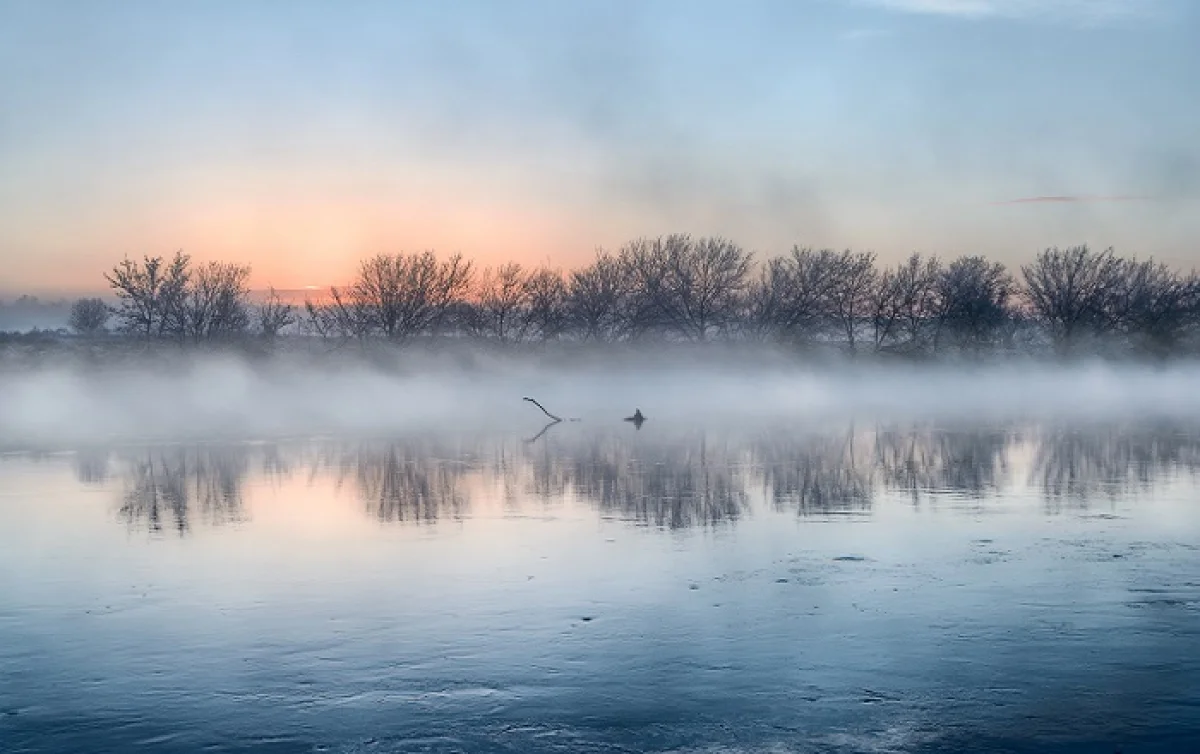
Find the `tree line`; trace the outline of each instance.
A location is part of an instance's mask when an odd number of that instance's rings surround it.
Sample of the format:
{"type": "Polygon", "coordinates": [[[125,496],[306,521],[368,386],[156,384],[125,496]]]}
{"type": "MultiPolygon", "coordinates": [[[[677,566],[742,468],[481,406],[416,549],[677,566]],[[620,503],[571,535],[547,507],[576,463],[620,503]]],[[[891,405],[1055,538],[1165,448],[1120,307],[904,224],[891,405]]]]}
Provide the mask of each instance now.
{"type": "Polygon", "coordinates": [[[1162,355],[1192,349],[1200,332],[1200,279],[1150,259],[1128,258],[1082,246],[1046,249],[1015,272],[977,255],[949,260],[917,253],[896,265],[881,265],[873,253],[794,247],[788,254],[757,262],[753,254],[728,239],[675,234],[634,240],[613,251],[599,250],[591,263],[578,269],[530,268],[517,263],[482,268],[458,255],[442,258],[433,252],[377,255],[362,261],[352,281],[298,307],[283,301],[273,289],[261,303],[251,303],[248,266],[219,262],[195,266],[186,254],[121,261],[105,277],[118,301],[111,307],[99,299],[81,299],[71,308],[71,327],[83,334],[98,334],[115,317],[118,331],[137,338],[200,342],[259,336],[271,339],[287,332],[328,339],[405,341],[431,337],[470,338],[502,343],[568,341],[606,343],[654,339],[686,341],[735,340],[905,355],[1047,349],[1063,355],[1097,349],[1162,355]]]}
{"type": "Polygon", "coordinates": [[[72,305],[69,318],[70,327],[81,335],[94,336],[105,332],[111,319],[117,319],[117,332],[141,339],[158,339],[185,342],[226,340],[258,335],[273,338],[298,322],[295,307],[282,301],[273,288],[262,303],[252,305],[249,288],[250,266],[221,262],[194,266],[189,255],[178,251],[172,258],[146,256],[141,262],[125,258],[104,275],[118,303],[113,307],[100,298],[80,298],[72,305]]]}

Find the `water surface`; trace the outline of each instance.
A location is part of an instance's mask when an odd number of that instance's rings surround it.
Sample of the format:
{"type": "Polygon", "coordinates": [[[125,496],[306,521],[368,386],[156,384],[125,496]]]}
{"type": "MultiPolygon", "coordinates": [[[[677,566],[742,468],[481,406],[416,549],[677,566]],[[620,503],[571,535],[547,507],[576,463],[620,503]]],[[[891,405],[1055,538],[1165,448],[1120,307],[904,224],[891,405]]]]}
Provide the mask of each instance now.
{"type": "Polygon", "coordinates": [[[1200,501],[1200,426],[1182,422],[831,423],[815,427],[641,428],[568,423],[503,432],[91,447],[5,454],[0,461],[0,743],[10,751],[409,751],[948,752],[953,751],[1178,752],[1200,740],[1200,501]]]}

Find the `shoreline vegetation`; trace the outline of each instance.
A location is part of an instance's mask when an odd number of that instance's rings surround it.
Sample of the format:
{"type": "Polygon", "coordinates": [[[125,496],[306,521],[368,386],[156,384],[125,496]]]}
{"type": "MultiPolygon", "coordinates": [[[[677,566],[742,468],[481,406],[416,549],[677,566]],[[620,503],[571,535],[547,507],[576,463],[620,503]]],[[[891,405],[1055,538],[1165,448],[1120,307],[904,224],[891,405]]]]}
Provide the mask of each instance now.
{"type": "Polygon", "coordinates": [[[363,260],[350,284],[315,293],[301,304],[289,303],[274,289],[254,298],[248,286],[250,266],[222,261],[196,265],[186,253],[123,260],[104,275],[113,298],[81,298],[70,307],[70,330],[0,333],[0,351],[9,363],[77,355],[104,362],[216,350],[253,356],[275,355],[398,358],[415,350],[463,359],[470,353],[569,359],[682,356],[703,359],[759,353],[786,360],[988,361],[1015,357],[1163,359],[1200,356],[1200,275],[1183,274],[1153,260],[1124,257],[1084,246],[1045,249],[1015,271],[976,255],[949,260],[915,254],[895,265],[881,265],[873,253],[795,247],[785,256],[761,259],[725,238],[675,235],[633,240],[614,252],[599,250],[591,264],[576,269],[528,268],[514,262],[484,269],[458,255],[440,258],[436,253],[380,254],[363,260]]]}

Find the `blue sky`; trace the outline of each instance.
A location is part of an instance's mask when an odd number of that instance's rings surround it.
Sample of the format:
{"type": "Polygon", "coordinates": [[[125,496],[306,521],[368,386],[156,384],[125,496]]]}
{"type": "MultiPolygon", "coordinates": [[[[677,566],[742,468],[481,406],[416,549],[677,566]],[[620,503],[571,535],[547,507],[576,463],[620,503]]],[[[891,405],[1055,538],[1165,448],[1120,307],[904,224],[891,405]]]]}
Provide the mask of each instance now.
{"type": "Polygon", "coordinates": [[[1200,4],[1182,0],[922,0],[438,2],[73,2],[2,0],[0,15],[0,288],[13,291],[87,288],[120,256],[174,251],[253,263],[256,282],[290,287],[341,281],[369,253],[433,248],[477,258],[572,265],[632,237],[678,231],[729,236],[767,257],[795,244],[871,249],[890,262],[916,249],[949,256],[979,252],[1016,265],[1046,246],[1088,242],[1191,267],[1200,258],[1200,4]],[[1076,199],[1009,203],[1039,197],[1076,199]]]}

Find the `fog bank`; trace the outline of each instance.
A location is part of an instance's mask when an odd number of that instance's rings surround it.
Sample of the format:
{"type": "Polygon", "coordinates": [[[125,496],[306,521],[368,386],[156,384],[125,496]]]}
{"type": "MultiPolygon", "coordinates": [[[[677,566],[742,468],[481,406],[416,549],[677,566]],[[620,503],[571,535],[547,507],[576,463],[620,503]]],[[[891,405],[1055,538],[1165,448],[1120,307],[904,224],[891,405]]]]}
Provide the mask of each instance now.
{"type": "Polygon", "coordinates": [[[542,426],[547,418],[521,397],[534,396],[558,416],[578,418],[586,425],[616,426],[637,407],[650,419],[640,431],[653,432],[660,426],[756,424],[810,429],[824,421],[851,418],[1093,418],[1200,415],[1200,362],[1157,367],[1094,362],[1066,365],[1028,362],[970,366],[857,364],[806,366],[778,360],[657,363],[647,367],[632,359],[608,365],[595,361],[554,366],[518,359],[478,358],[469,366],[446,361],[383,366],[361,363],[302,364],[280,359],[253,361],[226,355],[206,355],[168,366],[89,367],[66,364],[0,372],[0,447],[15,448],[155,439],[256,438],[321,434],[407,434],[439,430],[528,432],[542,426]]]}

